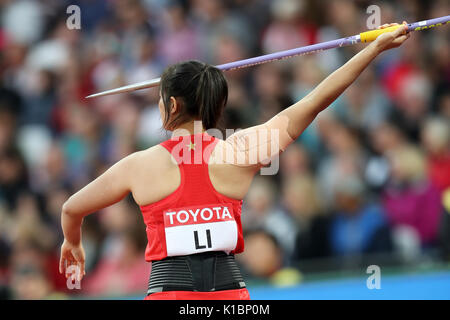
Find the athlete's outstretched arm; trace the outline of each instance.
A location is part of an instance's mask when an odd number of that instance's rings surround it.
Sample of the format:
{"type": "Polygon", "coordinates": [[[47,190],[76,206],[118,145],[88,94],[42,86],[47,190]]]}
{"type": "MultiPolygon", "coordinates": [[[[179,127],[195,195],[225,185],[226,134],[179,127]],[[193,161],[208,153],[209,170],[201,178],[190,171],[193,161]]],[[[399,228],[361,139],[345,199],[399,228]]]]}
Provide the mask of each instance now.
{"type": "MultiPolygon", "coordinates": [[[[319,113],[325,109],[345,91],[358,77],[367,66],[383,51],[400,46],[408,37],[406,22],[404,22],[404,27],[391,32],[380,35],[376,40],[366,47],[341,67],[325,79],[312,91],[304,98],[295,104],[282,111],[278,116],[288,118],[288,125],[287,130],[289,135],[292,139],[296,139],[316,117],[319,113]]],[[[386,24],[380,28],[384,28],[398,24],[386,24]]]]}
{"type": "Polygon", "coordinates": [[[84,217],[89,214],[111,205],[123,199],[130,191],[131,187],[130,180],[131,164],[134,154],[132,154],[119,161],[90,183],[69,198],[64,204],[62,208],[61,219],[61,223],[65,239],[61,249],[60,265],[59,268],[60,273],[66,272],[66,268],[71,265],[78,265],[80,268],[80,280],[84,273],[84,251],[81,242],[81,226],[84,217]]]}
{"type": "MultiPolygon", "coordinates": [[[[341,67],[331,74],[304,98],[281,112],[264,124],[242,130],[234,134],[225,141],[224,148],[228,153],[236,155],[234,159],[241,159],[234,164],[260,165],[269,160],[287,147],[291,143],[300,136],[303,131],[307,128],[320,112],[325,109],[345,91],[358,77],[367,66],[383,51],[400,46],[410,36],[407,32],[406,21],[404,27],[391,32],[380,35],[376,40],[366,47],[341,67]],[[248,160],[253,157],[256,161],[248,160]]],[[[384,28],[398,24],[385,24],[379,28],[384,28]]]]}

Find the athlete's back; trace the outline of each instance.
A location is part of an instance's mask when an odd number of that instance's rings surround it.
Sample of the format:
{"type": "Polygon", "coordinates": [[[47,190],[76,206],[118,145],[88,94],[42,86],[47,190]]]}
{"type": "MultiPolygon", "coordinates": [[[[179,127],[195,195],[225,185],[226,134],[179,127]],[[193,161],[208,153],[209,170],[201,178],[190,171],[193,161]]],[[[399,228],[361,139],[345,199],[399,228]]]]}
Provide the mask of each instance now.
{"type": "MultiPolygon", "coordinates": [[[[134,165],[130,167],[130,174],[134,177],[131,183],[132,194],[136,203],[141,206],[147,205],[159,201],[172,193],[179,187],[181,179],[179,168],[174,158],[168,150],[159,144],[148,149],[138,152],[133,155],[133,161],[134,165]]],[[[210,158],[209,171],[209,177],[214,188],[220,193],[231,198],[240,200],[244,198],[249,188],[255,174],[259,168],[258,164],[248,165],[238,165],[219,160],[215,151],[223,147],[224,141],[219,139],[214,149],[210,158]]]]}
{"type": "MultiPolygon", "coordinates": [[[[223,298],[232,299],[248,299],[248,294],[242,277],[234,259],[234,254],[242,252],[244,247],[241,219],[242,200],[229,197],[217,191],[210,180],[210,158],[219,141],[205,132],[191,135],[173,137],[159,145],[170,155],[168,161],[176,167],[178,184],[171,184],[169,189],[164,185],[165,190],[156,201],[140,206],[146,227],[148,243],[145,253],[146,260],[152,263],[152,268],[147,299],[162,299],[178,297],[193,299],[223,298]]],[[[172,166],[162,163],[155,166],[160,172],[157,179],[153,179],[155,185],[165,184],[168,175],[172,175],[172,166]]],[[[229,166],[232,173],[232,167],[228,164],[220,164],[215,168],[220,170],[221,166],[229,166]]],[[[227,184],[219,179],[219,183],[227,184]]]]}

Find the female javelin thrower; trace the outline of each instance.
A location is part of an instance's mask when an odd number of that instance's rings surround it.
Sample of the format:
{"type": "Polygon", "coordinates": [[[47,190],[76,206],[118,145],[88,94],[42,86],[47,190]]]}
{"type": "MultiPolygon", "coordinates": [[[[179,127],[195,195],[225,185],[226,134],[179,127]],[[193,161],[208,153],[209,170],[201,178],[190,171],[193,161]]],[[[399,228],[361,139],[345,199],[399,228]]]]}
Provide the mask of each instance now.
{"type": "Polygon", "coordinates": [[[244,247],[240,215],[242,202],[257,171],[298,137],[317,115],[335,100],[381,52],[401,45],[409,36],[406,25],[395,31],[383,34],[328,77],[303,99],[284,110],[264,124],[239,131],[225,140],[214,138],[205,131],[215,127],[227,102],[228,88],[222,71],[212,66],[196,61],[183,62],[166,68],[161,79],[159,107],[165,130],[174,131],[171,139],[148,149],[134,153],[119,161],[92,182],[70,197],[63,205],[61,219],[65,239],[61,247],[60,272],[69,276],[67,268],[73,265],[79,266],[79,281],[84,274],[85,257],[81,236],[81,227],[84,216],[111,205],[121,200],[131,192],[143,215],[148,238],[145,259],[153,264],[146,299],[249,299],[249,295],[233,255],[243,251],[244,247]],[[194,131],[195,122],[201,123],[200,133],[194,131]]]}

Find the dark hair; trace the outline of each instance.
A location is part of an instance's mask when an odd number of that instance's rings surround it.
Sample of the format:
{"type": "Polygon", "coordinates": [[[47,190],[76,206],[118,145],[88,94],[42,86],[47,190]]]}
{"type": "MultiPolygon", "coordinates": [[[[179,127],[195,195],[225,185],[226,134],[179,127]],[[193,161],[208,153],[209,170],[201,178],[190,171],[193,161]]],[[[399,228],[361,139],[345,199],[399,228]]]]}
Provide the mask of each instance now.
{"type": "Polygon", "coordinates": [[[204,128],[207,130],[216,127],[221,116],[228,99],[228,86],[222,71],[208,64],[193,60],[175,64],[168,67],[163,73],[161,77],[161,95],[165,111],[164,128],[172,129],[186,122],[193,120],[201,120],[204,128]],[[170,110],[171,106],[170,101],[171,96],[175,98],[180,107],[176,115],[172,119],[170,116],[170,110]]]}

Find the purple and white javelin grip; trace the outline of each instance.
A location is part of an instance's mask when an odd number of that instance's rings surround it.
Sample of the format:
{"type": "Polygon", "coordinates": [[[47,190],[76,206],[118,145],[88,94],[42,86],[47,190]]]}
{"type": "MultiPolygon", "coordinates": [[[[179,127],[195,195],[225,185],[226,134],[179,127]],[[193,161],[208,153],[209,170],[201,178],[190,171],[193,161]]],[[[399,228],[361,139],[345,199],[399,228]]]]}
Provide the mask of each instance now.
{"type": "MultiPolygon", "coordinates": [[[[219,69],[225,71],[238,69],[266,63],[273,61],[280,60],[288,58],[322,51],[334,48],[352,45],[363,42],[369,42],[375,40],[380,34],[393,31],[403,25],[396,26],[364,32],[357,35],[307,46],[297,48],[264,55],[252,58],[237,61],[216,66],[219,69]]],[[[160,83],[160,78],[129,85],[87,96],[86,98],[90,98],[114,94],[133,91],[158,86],[160,83]]],[[[444,25],[450,23],[450,15],[408,24],[408,32],[417,31],[444,25]]]]}

